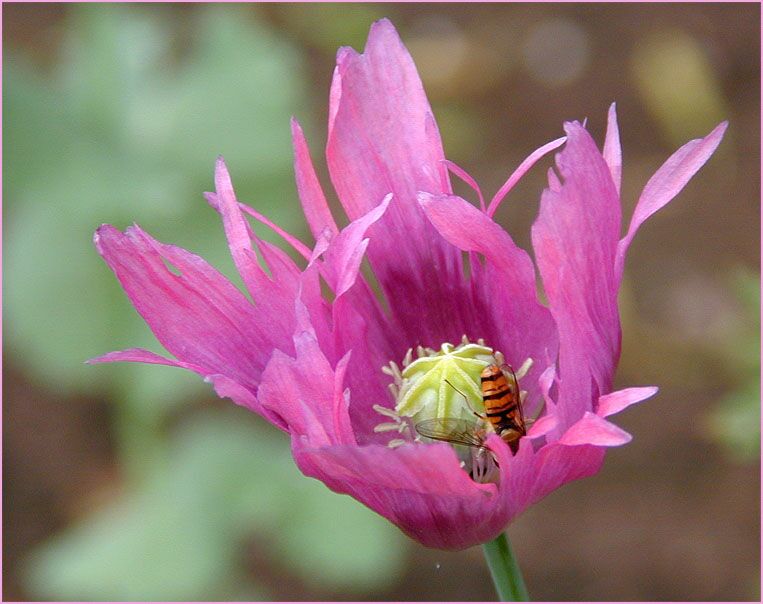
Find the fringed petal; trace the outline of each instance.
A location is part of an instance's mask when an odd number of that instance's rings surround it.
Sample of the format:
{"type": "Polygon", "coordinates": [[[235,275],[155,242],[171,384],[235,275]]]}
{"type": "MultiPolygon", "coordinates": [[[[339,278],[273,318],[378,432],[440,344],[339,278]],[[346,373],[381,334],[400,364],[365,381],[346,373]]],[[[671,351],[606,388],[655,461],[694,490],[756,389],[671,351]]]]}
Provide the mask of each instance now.
{"type": "Polygon", "coordinates": [[[567,145],[557,158],[557,165],[563,181],[556,191],[553,182],[542,194],[540,213],[532,228],[532,241],[550,308],[558,328],[560,345],[558,373],[560,386],[558,399],[559,429],[564,430],[593,408],[593,402],[599,394],[609,391],[620,350],[620,327],[617,306],[617,283],[614,272],[615,256],[620,227],[620,203],[608,166],[588,133],[577,123],[568,123],[564,125],[568,136],[567,145]]]}

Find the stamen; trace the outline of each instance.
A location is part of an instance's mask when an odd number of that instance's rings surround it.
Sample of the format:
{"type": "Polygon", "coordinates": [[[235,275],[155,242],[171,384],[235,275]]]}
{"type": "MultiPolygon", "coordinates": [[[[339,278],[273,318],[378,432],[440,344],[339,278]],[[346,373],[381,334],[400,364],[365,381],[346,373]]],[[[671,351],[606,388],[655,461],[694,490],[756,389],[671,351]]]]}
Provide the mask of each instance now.
{"type": "Polygon", "coordinates": [[[399,416],[395,410],[375,404],[372,407],[376,412],[382,415],[395,419],[399,419],[399,416]]]}
{"type": "Polygon", "coordinates": [[[409,348],[402,362],[403,367],[407,367],[413,360],[413,349],[409,348]]]}
{"type": "Polygon", "coordinates": [[[528,373],[531,368],[533,364],[533,359],[528,357],[524,362],[520,368],[515,372],[515,375],[518,380],[523,378],[528,373]]]}
{"type": "Polygon", "coordinates": [[[403,423],[394,422],[392,423],[381,423],[374,427],[374,433],[380,433],[392,431],[401,431],[401,426],[405,427],[403,423]]]}

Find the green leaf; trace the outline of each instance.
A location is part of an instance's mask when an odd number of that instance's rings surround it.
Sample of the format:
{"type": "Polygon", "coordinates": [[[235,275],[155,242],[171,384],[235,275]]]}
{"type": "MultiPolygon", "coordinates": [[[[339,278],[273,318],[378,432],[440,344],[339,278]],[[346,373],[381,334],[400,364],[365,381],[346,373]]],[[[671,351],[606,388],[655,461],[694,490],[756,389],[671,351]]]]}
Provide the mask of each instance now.
{"type": "Polygon", "coordinates": [[[156,459],[145,481],[134,491],[71,528],[37,550],[27,566],[27,587],[36,598],[95,600],[162,600],[220,598],[222,593],[243,588],[243,571],[236,554],[248,534],[264,545],[264,552],[316,589],[336,590],[340,588],[373,589],[386,585],[402,567],[405,539],[393,526],[346,496],[336,495],[317,482],[300,475],[290,457],[287,437],[240,409],[230,409],[225,412],[203,412],[191,418],[174,434],[166,459],[156,459]]]}
{"type": "Polygon", "coordinates": [[[4,100],[6,104],[5,147],[15,151],[4,156],[6,215],[6,294],[7,344],[15,360],[52,388],[66,392],[98,389],[124,393],[125,400],[155,415],[202,387],[181,385],[182,373],[169,369],[87,367],[83,360],[114,349],[139,345],[163,352],[91,245],[93,230],[104,221],[123,227],[135,221],[159,239],[180,245],[206,258],[240,285],[232,265],[218,215],[203,201],[202,192],[211,189],[215,157],[222,152],[230,164],[239,195],[288,229],[303,230],[291,173],[291,155],[288,119],[304,103],[302,57],[296,49],[258,24],[255,13],[238,7],[211,7],[193,12],[190,21],[180,24],[168,8],[89,4],[73,6],[65,23],[62,59],[46,80],[19,57],[6,57],[4,100]],[[183,54],[169,41],[187,33],[189,45],[183,54]]]}

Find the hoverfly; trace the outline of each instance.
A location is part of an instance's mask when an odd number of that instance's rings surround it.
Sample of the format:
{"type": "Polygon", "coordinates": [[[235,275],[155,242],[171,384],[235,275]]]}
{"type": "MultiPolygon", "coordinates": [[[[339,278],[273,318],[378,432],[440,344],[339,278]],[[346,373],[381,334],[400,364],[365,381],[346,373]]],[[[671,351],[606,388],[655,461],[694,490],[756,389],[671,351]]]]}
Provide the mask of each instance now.
{"type": "Polygon", "coordinates": [[[497,364],[491,364],[483,369],[480,376],[483,401],[486,414],[482,415],[472,409],[473,413],[483,422],[449,417],[424,420],[415,425],[416,432],[427,438],[488,450],[484,444],[489,432],[482,424],[487,423],[492,429],[510,448],[513,454],[517,453],[519,446],[519,439],[526,435],[526,426],[523,414],[518,382],[514,371],[509,366],[510,380],[497,364]]]}

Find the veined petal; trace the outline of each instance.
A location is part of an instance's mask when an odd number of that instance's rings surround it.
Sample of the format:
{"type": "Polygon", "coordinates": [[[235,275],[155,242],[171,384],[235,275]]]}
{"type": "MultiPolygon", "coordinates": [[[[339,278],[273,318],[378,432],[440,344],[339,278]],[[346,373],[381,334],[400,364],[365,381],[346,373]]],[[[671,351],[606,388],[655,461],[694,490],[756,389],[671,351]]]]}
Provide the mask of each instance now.
{"type": "Polygon", "coordinates": [[[308,447],[303,440],[292,437],[292,448],[295,459],[303,473],[319,479],[336,492],[349,494],[396,524],[408,535],[428,547],[458,550],[493,539],[508,523],[508,512],[494,484],[480,485],[472,481],[461,468],[453,450],[448,445],[404,446],[393,450],[380,445],[372,445],[361,447],[308,447]]]}
{"type": "Polygon", "coordinates": [[[222,398],[229,398],[237,404],[257,413],[279,428],[285,429],[285,424],[282,419],[260,405],[253,393],[248,389],[227,376],[220,374],[212,373],[206,368],[174,359],[170,359],[144,349],[134,348],[126,350],[111,352],[87,361],[90,364],[96,364],[114,362],[133,362],[166,365],[185,369],[196,373],[202,376],[206,382],[212,384],[217,394],[222,398]]]}
{"type": "MultiPolygon", "coordinates": [[[[436,196],[426,193],[419,193],[419,200],[429,219],[441,235],[450,243],[464,251],[481,253],[486,259],[486,267],[476,268],[479,263],[472,263],[473,296],[459,312],[466,316],[471,316],[472,325],[479,326],[479,333],[496,348],[505,354],[510,364],[519,367],[528,356],[536,361],[549,355],[555,357],[557,345],[556,329],[550,313],[537,299],[534,267],[529,255],[516,245],[503,229],[475,207],[457,196],[436,196]],[[489,307],[480,301],[490,300],[489,307]]],[[[535,362],[523,384],[530,385],[531,400],[537,399],[535,385],[542,370],[541,363],[535,362]]],[[[458,308],[459,301],[455,300],[451,302],[458,308]]],[[[536,409],[532,408],[527,410],[531,414],[536,409]]]]}
{"type": "Polygon", "coordinates": [[[603,447],[618,446],[625,444],[632,439],[631,435],[602,417],[590,412],[586,412],[583,417],[571,426],[567,430],[556,443],[563,445],[594,445],[603,447]]]}
{"type": "Polygon", "coordinates": [[[609,168],[618,195],[620,194],[622,173],[622,155],[616,111],[616,104],[612,103],[608,112],[608,121],[603,150],[602,154],[609,168]]]}
{"type": "Polygon", "coordinates": [[[336,369],[332,368],[319,346],[314,331],[300,331],[294,335],[296,358],[292,358],[278,350],[274,352],[263,373],[257,396],[262,405],[282,417],[293,435],[309,436],[312,447],[339,444],[354,445],[355,441],[342,386],[349,356],[339,361],[336,369]]]}
{"type": "Polygon", "coordinates": [[[554,183],[542,193],[540,213],[532,228],[532,241],[548,301],[559,332],[559,388],[558,407],[560,430],[564,430],[593,408],[593,401],[600,393],[609,391],[620,349],[620,327],[617,306],[617,282],[614,272],[615,257],[620,228],[620,203],[608,166],[588,133],[577,123],[568,123],[564,125],[568,136],[566,147],[557,157],[557,165],[563,181],[557,191],[554,183]]]}
{"type": "Polygon", "coordinates": [[[296,184],[303,211],[309,227],[316,241],[327,228],[332,235],[339,231],[328,206],[326,199],[314,168],[303,132],[297,120],[292,118],[291,123],[292,136],[294,149],[294,165],[296,184]]]}
{"type": "Polygon", "coordinates": [[[616,274],[621,279],[627,250],[638,229],[644,221],[672,200],[711,156],[719,145],[729,123],[724,121],[704,138],[690,141],[677,150],[657,171],[647,183],[640,196],[626,235],[618,244],[616,274]]]}
{"type": "Polygon", "coordinates": [[[351,49],[342,49],[337,56],[338,67],[332,86],[327,161],[331,178],[340,200],[350,219],[355,220],[366,213],[388,193],[394,194],[389,209],[372,229],[367,255],[400,331],[412,342],[435,346],[462,335],[463,326],[453,325],[453,313],[441,301],[457,299],[463,292],[461,255],[439,237],[416,203],[416,192],[450,193],[442,146],[429,104],[412,60],[391,23],[382,19],[373,25],[363,55],[351,49]],[[427,317],[422,317],[421,308],[427,309],[427,317]]]}
{"type": "Polygon", "coordinates": [[[94,241],[98,251],[116,275],[136,309],[146,321],[161,344],[180,361],[204,368],[209,372],[227,375],[246,388],[254,388],[273,348],[282,344],[262,322],[262,318],[251,304],[228,280],[199,257],[177,247],[159,243],[136,226],[130,227],[123,233],[109,225],[103,225],[95,233],[94,241]]]}
{"type": "Polygon", "coordinates": [[[171,366],[177,367],[189,370],[206,376],[208,372],[205,368],[194,364],[167,358],[145,349],[139,348],[132,348],[130,349],[110,352],[86,361],[89,364],[97,364],[115,362],[133,362],[171,366]]]}
{"type": "Polygon", "coordinates": [[[628,388],[610,393],[599,397],[596,413],[601,417],[606,417],[618,413],[633,404],[641,402],[657,393],[658,388],[653,386],[648,387],[636,387],[628,388]]]}
{"type": "Polygon", "coordinates": [[[561,137],[547,143],[531,153],[515,170],[496,193],[489,204],[487,211],[488,216],[493,217],[500,204],[506,196],[526,173],[544,156],[551,151],[558,148],[565,143],[567,137],[561,137]]]}
{"type": "Polygon", "coordinates": [[[217,209],[221,215],[231,254],[238,271],[257,308],[257,312],[266,320],[274,338],[281,342],[289,342],[294,329],[293,311],[300,271],[288,255],[275,245],[257,238],[243,215],[232,185],[231,179],[224,161],[220,156],[216,164],[215,175],[216,195],[214,199],[217,209]],[[259,263],[253,244],[257,247],[271,273],[269,276],[259,263]]]}
{"type": "Polygon", "coordinates": [[[347,226],[329,242],[321,269],[327,281],[337,295],[331,307],[333,330],[333,345],[336,350],[353,350],[353,370],[347,374],[348,386],[355,395],[350,413],[356,434],[365,436],[360,439],[372,441],[383,437],[374,435],[373,428],[380,422],[380,417],[373,409],[373,405],[384,405],[389,403],[388,378],[379,370],[392,359],[400,358],[409,344],[398,330],[390,327],[391,319],[385,315],[377,297],[359,271],[369,243],[368,230],[381,219],[389,206],[391,199],[389,195],[379,205],[347,226]]]}

